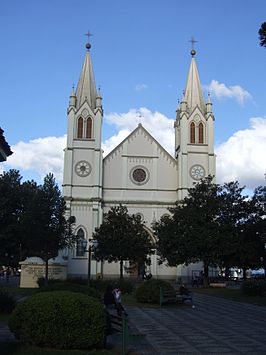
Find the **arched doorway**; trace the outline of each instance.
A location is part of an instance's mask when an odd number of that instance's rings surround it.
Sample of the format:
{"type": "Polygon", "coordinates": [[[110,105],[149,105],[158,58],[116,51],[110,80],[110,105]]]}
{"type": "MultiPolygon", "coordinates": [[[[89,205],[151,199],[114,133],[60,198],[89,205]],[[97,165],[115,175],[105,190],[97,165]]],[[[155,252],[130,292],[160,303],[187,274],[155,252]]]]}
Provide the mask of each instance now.
{"type": "MultiPolygon", "coordinates": [[[[156,268],[157,262],[157,258],[156,249],[155,253],[150,255],[149,257],[150,261],[149,263],[145,262],[127,262],[125,266],[124,265],[124,270],[128,275],[130,277],[143,279],[145,274],[148,275],[157,276],[157,271],[156,273],[157,267],[156,268]]],[[[156,242],[156,238],[153,233],[152,230],[145,226],[144,227],[144,228],[147,232],[151,241],[155,248],[156,242]]]]}

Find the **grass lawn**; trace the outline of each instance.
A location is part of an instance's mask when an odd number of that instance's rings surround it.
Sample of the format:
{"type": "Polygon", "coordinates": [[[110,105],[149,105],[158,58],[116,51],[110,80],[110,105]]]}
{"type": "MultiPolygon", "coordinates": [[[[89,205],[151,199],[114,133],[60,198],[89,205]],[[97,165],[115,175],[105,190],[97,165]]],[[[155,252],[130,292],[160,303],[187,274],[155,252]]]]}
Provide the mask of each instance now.
{"type": "Polygon", "coordinates": [[[218,297],[229,299],[235,301],[253,304],[262,306],[266,306],[266,297],[258,296],[251,296],[243,295],[240,289],[218,288],[195,288],[192,290],[196,293],[199,293],[208,295],[218,297]]]}
{"type": "Polygon", "coordinates": [[[0,343],[0,349],[1,355],[57,355],[86,355],[84,354],[93,355],[118,355],[119,353],[118,351],[108,350],[90,350],[92,351],[84,350],[61,350],[47,349],[30,346],[23,345],[19,343],[14,343],[8,342],[6,343],[0,343]]]}

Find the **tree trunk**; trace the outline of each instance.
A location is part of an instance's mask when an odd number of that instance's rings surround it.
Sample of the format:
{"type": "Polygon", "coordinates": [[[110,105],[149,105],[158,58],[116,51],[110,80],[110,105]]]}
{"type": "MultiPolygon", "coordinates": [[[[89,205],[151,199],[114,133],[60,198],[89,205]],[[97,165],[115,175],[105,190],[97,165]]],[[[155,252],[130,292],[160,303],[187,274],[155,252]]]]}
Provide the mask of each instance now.
{"type": "Polygon", "coordinates": [[[48,269],[49,271],[48,267],[49,265],[48,264],[48,260],[50,259],[46,258],[45,261],[45,285],[48,285],[48,269]]]}
{"type": "Polygon", "coordinates": [[[122,281],[123,277],[123,259],[121,259],[120,262],[120,278],[122,281]]]}
{"type": "Polygon", "coordinates": [[[209,271],[208,269],[209,265],[204,263],[204,267],[203,280],[203,287],[206,288],[209,286],[209,278],[208,271],[209,271]]]}

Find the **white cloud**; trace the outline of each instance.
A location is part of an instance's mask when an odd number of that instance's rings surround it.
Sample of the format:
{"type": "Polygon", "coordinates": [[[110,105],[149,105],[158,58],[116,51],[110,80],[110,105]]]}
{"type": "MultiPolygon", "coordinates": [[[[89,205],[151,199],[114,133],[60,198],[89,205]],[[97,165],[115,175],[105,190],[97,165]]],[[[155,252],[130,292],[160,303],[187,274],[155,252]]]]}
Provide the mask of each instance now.
{"type": "Polygon", "coordinates": [[[138,91],[142,91],[147,89],[148,87],[149,86],[143,83],[142,84],[138,84],[135,86],[135,90],[138,91]]]}
{"type": "Polygon", "coordinates": [[[19,141],[16,145],[12,146],[13,155],[10,156],[5,164],[7,166],[10,168],[17,169],[30,170],[37,174],[41,179],[49,172],[53,173],[57,181],[62,182],[63,160],[63,150],[66,145],[66,136],[61,137],[48,137],[35,139],[28,142],[19,141]]]}
{"type": "Polygon", "coordinates": [[[110,124],[116,126],[118,130],[122,130],[123,134],[118,133],[118,134],[108,140],[108,153],[111,150],[127,136],[130,132],[136,128],[140,122],[146,130],[171,154],[174,155],[174,120],[170,119],[157,111],[153,112],[148,109],[143,107],[138,110],[132,108],[129,112],[120,114],[112,113],[106,116],[106,121],[110,124]]]}
{"type": "Polygon", "coordinates": [[[104,153],[103,155],[105,156],[111,151],[127,137],[130,133],[130,131],[126,129],[122,129],[116,134],[105,140],[105,142],[103,142],[102,146],[104,153]]]}
{"type": "Polygon", "coordinates": [[[230,86],[229,87],[224,84],[219,82],[213,79],[208,87],[207,85],[207,89],[212,93],[219,99],[224,97],[231,98],[235,99],[239,104],[243,105],[245,101],[252,99],[252,97],[250,93],[242,88],[242,87],[238,85],[230,86]]]}
{"type": "Polygon", "coordinates": [[[237,180],[243,185],[245,185],[249,188],[253,188],[261,184],[265,184],[264,174],[266,173],[266,159],[265,155],[266,149],[266,118],[258,117],[250,119],[250,128],[238,131],[225,142],[220,145],[216,148],[217,160],[217,178],[220,183],[237,180]]]}
{"type": "MultiPolygon", "coordinates": [[[[245,130],[238,131],[234,134],[225,142],[216,147],[217,161],[217,182],[221,183],[239,179],[240,185],[246,185],[250,190],[261,184],[265,184],[264,174],[266,173],[266,160],[265,156],[266,148],[266,118],[258,117],[250,119],[250,127],[245,130]]],[[[12,147],[13,155],[9,157],[7,162],[0,164],[0,170],[12,168],[32,172],[42,179],[48,172],[52,172],[55,176],[57,181],[62,182],[63,170],[63,150],[66,145],[66,136],[61,137],[50,137],[40,138],[26,142],[20,142],[12,147]]],[[[106,117],[106,121],[111,125],[115,126],[117,133],[107,139],[103,143],[104,155],[106,155],[121,142],[141,123],[149,132],[172,156],[174,152],[174,137],[173,120],[158,112],[153,112],[145,108],[140,108],[139,110],[133,109],[126,113],[119,114],[113,113],[106,117]]]]}

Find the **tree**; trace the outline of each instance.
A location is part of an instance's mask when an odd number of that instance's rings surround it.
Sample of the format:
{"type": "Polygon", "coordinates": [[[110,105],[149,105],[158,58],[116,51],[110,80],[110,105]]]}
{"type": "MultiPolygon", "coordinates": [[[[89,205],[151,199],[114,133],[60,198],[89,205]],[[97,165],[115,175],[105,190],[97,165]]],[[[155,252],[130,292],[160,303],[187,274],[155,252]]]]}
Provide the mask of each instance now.
{"type": "Polygon", "coordinates": [[[259,36],[260,44],[260,46],[265,47],[266,47],[266,22],[262,23],[262,24],[258,32],[259,36]]]}
{"type": "Polygon", "coordinates": [[[0,261],[5,264],[14,266],[17,265],[21,255],[21,242],[23,235],[19,227],[20,219],[22,214],[26,207],[25,201],[26,197],[26,190],[24,190],[24,184],[21,184],[22,177],[18,170],[13,170],[13,169],[7,172],[3,172],[0,176],[0,242],[1,246],[0,257],[0,261]]]}
{"type": "Polygon", "coordinates": [[[245,197],[241,195],[244,188],[239,186],[238,182],[229,183],[222,186],[213,183],[210,176],[200,181],[194,188],[188,190],[188,196],[184,200],[177,204],[175,208],[170,209],[172,216],[167,218],[163,218],[154,225],[155,233],[158,238],[158,250],[162,260],[167,260],[170,266],[174,266],[183,263],[187,264],[195,262],[202,261],[204,268],[204,285],[208,285],[208,270],[209,266],[228,266],[232,261],[233,257],[237,251],[238,243],[238,225],[240,221],[245,220],[247,211],[245,201],[245,197]]]}
{"type": "Polygon", "coordinates": [[[175,208],[170,208],[170,212],[173,214],[171,220],[167,221],[167,230],[174,230],[174,235],[169,235],[163,232],[165,220],[155,224],[155,233],[158,238],[158,250],[163,260],[166,259],[171,267],[183,263],[187,264],[195,262],[202,261],[204,268],[204,285],[208,283],[208,267],[218,263],[219,235],[220,231],[218,227],[217,217],[219,216],[219,211],[220,205],[219,194],[220,186],[212,183],[212,176],[204,179],[193,188],[188,190],[188,196],[184,200],[177,204],[175,208]],[[167,253],[165,253],[165,245],[167,245],[167,253]]]}
{"type": "Polygon", "coordinates": [[[127,260],[138,263],[142,263],[148,260],[148,255],[152,253],[153,246],[148,233],[144,228],[144,226],[141,222],[139,216],[129,215],[126,207],[121,205],[120,206],[112,207],[104,216],[103,222],[100,227],[96,229],[95,233],[93,234],[93,238],[98,241],[98,245],[94,253],[96,260],[106,260],[109,262],[120,262],[120,278],[123,279],[123,262],[127,260]]]}
{"type": "Polygon", "coordinates": [[[67,221],[65,218],[65,202],[52,174],[48,174],[44,179],[44,183],[31,195],[31,201],[27,208],[21,217],[21,228],[26,236],[24,240],[25,247],[31,255],[35,255],[39,256],[44,260],[46,265],[45,272],[45,278],[47,283],[48,277],[48,260],[53,257],[57,256],[59,250],[73,246],[77,237],[73,235],[71,225],[73,221],[71,219],[67,221]]]}

